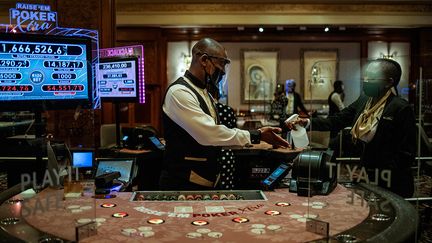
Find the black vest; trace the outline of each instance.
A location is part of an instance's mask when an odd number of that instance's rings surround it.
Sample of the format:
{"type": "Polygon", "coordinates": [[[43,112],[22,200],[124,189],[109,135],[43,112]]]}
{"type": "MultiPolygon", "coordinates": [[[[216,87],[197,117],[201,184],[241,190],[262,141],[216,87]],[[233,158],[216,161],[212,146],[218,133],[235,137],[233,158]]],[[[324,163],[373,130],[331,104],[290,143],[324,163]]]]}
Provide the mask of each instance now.
{"type": "Polygon", "coordinates": [[[331,99],[332,95],[338,92],[334,91],[329,95],[328,99],[329,109],[329,115],[332,115],[338,113],[340,111],[338,107],[331,99]]]}
{"type": "MultiPolygon", "coordinates": [[[[166,148],[164,156],[164,168],[169,174],[183,180],[198,184],[197,182],[190,179],[192,174],[197,175],[211,182],[216,182],[219,171],[219,167],[217,159],[220,154],[221,148],[216,146],[204,146],[200,144],[179,125],[172,120],[163,112],[162,113],[164,135],[166,142],[166,148]]],[[[195,93],[202,109],[206,114],[211,115],[209,108],[204,100],[199,93],[181,77],[168,87],[167,91],[174,85],[183,85],[195,93]]],[[[163,100],[165,101],[166,93],[163,100]]]]}

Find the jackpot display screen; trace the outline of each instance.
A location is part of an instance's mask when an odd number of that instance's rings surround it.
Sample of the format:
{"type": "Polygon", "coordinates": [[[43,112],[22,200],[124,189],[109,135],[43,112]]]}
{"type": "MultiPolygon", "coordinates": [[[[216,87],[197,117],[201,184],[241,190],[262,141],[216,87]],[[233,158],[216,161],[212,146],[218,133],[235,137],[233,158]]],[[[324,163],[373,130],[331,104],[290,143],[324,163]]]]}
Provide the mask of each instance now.
{"type": "Polygon", "coordinates": [[[138,97],[138,59],[135,57],[127,57],[123,58],[105,59],[100,59],[97,70],[97,79],[99,95],[100,98],[105,101],[131,101],[129,102],[137,101],[138,97]]]}
{"type": "Polygon", "coordinates": [[[26,34],[0,34],[0,102],[3,106],[7,105],[16,109],[23,108],[37,104],[45,104],[44,108],[63,108],[63,106],[73,106],[83,102],[91,103],[92,95],[91,43],[90,39],[84,38],[61,36],[26,34]]]}

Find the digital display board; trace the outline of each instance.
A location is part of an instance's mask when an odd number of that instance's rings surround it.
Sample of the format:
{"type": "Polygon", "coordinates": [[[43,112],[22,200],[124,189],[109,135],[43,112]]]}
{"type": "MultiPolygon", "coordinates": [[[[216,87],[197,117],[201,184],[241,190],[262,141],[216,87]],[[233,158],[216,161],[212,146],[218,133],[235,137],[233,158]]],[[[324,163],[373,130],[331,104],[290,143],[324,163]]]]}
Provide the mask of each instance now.
{"type": "Polygon", "coordinates": [[[90,103],[92,99],[92,84],[91,54],[90,39],[84,38],[61,36],[26,34],[0,34],[0,103],[4,106],[8,106],[16,109],[32,107],[36,104],[44,104],[44,108],[60,109],[75,106],[82,103],[90,103]]]}
{"type": "Polygon", "coordinates": [[[135,57],[125,57],[123,58],[100,59],[97,70],[97,78],[99,97],[104,101],[129,101],[133,102],[138,100],[138,59],[135,57]]]}

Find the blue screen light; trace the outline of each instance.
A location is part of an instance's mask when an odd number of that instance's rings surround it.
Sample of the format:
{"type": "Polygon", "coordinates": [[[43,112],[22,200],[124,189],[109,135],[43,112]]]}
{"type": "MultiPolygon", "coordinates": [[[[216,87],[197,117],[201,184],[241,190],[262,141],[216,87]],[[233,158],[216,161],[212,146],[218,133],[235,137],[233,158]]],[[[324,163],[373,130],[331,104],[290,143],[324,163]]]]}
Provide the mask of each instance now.
{"type": "Polygon", "coordinates": [[[73,167],[77,168],[88,167],[92,167],[93,163],[93,152],[91,151],[74,151],[73,153],[72,151],[73,163],[73,167]]]}

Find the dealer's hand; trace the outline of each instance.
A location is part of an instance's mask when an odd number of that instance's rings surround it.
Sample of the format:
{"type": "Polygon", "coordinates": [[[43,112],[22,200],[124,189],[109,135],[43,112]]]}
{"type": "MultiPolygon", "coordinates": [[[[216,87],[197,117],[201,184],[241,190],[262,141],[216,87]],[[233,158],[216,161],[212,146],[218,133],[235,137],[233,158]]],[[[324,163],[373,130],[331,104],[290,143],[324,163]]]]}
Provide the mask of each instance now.
{"type": "Polygon", "coordinates": [[[295,125],[298,124],[303,127],[307,126],[308,122],[308,119],[306,118],[297,118],[296,120],[289,122],[285,121],[285,126],[290,130],[297,130],[295,125]]]}
{"type": "Polygon", "coordinates": [[[273,145],[275,148],[282,147],[288,147],[290,144],[284,139],[280,136],[275,133],[281,133],[282,129],[281,128],[271,127],[263,127],[258,129],[261,133],[261,140],[273,145]]]}

